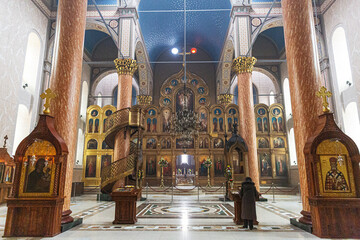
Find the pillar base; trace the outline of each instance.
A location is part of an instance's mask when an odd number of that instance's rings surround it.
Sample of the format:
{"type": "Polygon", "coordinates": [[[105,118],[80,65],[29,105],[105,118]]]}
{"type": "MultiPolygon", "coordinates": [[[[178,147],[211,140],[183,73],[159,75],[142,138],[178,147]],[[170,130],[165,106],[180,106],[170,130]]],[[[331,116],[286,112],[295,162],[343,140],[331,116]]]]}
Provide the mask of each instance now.
{"type": "Polygon", "coordinates": [[[291,224],[307,232],[312,233],[312,225],[304,224],[298,221],[299,220],[295,218],[291,218],[290,221],[291,224]]]}
{"type": "Polygon", "coordinates": [[[300,223],[308,225],[312,225],[311,214],[310,212],[302,210],[300,213],[303,215],[299,220],[300,223]]]}
{"type": "Polygon", "coordinates": [[[74,218],[69,215],[73,212],[70,209],[69,210],[63,211],[62,214],[61,224],[65,224],[70,223],[74,221],[74,218]]]}
{"type": "Polygon", "coordinates": [[[77,226],[82,224],[83,222],[83,218],[74,218],[72,222],[61,224],[61,232],[64,232],[73,228],[77,226]]]}

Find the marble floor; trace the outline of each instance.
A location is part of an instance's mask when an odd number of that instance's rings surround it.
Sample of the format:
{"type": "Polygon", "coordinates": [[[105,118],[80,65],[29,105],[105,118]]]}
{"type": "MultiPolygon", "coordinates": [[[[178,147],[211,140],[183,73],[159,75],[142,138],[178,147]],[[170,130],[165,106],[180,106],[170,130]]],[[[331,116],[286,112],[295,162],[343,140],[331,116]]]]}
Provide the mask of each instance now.
{"type": "MultiPolygon", "coordinates": [[[[148,195],[147,201],[137,202],[138,206],[145,205],[148,209],[154,208],[159,217],[139,217],[137,223],[133,225],[113,225],[114,213],[115,206],[113,202],[104,202],[96,201],[96,195],[85,195],[78,197],[72,199],[71,208],[73,212],[72,216],[83,218],[83,224],[50,239],[130,239],[143,240],[167,239],[176,240],[195,239],[200,240],[204,239],[208,240],[253,239],[318,239],[313,235],[308,233],[291,225],[289,219],[294,217],[298,217],[301,210],[301,204],[298,196],[290,196],[282,195],[276,196],[276,202],[272,202],[272,196],[263,196],[268,197],[269,202],[257,202],[257,213],[259,224],[256,230],[251,230],[243,229],[233,223],[231,210],[233,207],[233,202],[225,202],[219,201],[220,196],[214,195],[201,195],[198,202],[198,196],[174,196],[171,203],[171,196],[158,194],[154,195],[148,195]],[[164,214],[177,214],[176,217],[164,217],[164,214]],[[218,218],[216,214],[223,216],[218,218]]],[[[0,234],[3,235],[6,215],[6,205],[0,206],[0,234]]],[[[144,215],[145,208],[137,214],[144,215]]],[[[35,239],[33,238],[21,238],[24,239],[35,239]]]]}

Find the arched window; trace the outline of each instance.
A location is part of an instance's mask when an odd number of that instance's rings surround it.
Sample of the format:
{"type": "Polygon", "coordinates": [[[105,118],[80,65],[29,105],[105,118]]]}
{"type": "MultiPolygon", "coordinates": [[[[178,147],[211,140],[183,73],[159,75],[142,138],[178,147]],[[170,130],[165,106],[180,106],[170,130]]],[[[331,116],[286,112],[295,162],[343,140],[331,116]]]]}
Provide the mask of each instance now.
{"type": "Polygon", "coordinates": [[[338,86],[340,93],[345,90],[348,86],[348,84],[352,84],[352,77],[350,63],[346,37],[344,29],[341,27],[337,27],[333,33],[332,38],[332,45],[335,65],[336,75],[338,86]]]}
{"type": "Polygon", "coordinates": [[[98,93],[97,98],[97,105],[101,107],[102,107],[102,94],[100,93],[98,93]]]}
{"type": "Polygon", "coordinates": [[[274,92],[272,91],[270,91],[269,100],[269,105],[271,105],[275,103],[275,99],[274,92]]]}
{"type": "Polygon", "coordinates": [[[287,77],[283,82],[283,87],[284,101],[285,107],[286,119],[289,120],[292,116],[292,112],[291,99],[290,92],[289,81],[287,77]]]}
{"type": "Polygon", "coordinates": [[[84,120],[86,117],[87,105],[88,99],[88,90],[89,92],[88,83],[85,81],[83,81],[82,86],[81,99],[80,112],[80,116],[81,114],[84,120]]]}
{"type": "Polygon", "coordinates": [[[345,128],[345,133],[351,137],[355,142],[359,147],[360,145],[360,134],[359,136],[360,131],[360,127],[359,116],[356,102],[352,102],[347,105],[343,115],[345,128]]]}
{"type": "Polygon", "coordinates": [[[31,121],[31,114],[26,106],[22,104],[20,104],[18,108],[16,125],[14,138],[13,151],[13,155],[14,153],[15,155],[16,149],[21,141],[30,133],[31,121]]]}
{"type": "Polygon", "coordinates": [[[35,93],[36,85],[37,81],[37,77],[39,68],[39,64],[41,49],[41,41],[39,37],[36,33],[32,32],[29,35],[27,45],[25,58],[23,74],[22,81],[22,85],[28,84],[28,89],[27,89],[33,96],[35,93]]]}
{"type": "Polygon", "coordinates": [[[290,160],[290,164],[293,166],[297,165],[297,161],[296,148],[294,132],[294,128],[291,128],[288,135],[289,149],[290,160]]]}

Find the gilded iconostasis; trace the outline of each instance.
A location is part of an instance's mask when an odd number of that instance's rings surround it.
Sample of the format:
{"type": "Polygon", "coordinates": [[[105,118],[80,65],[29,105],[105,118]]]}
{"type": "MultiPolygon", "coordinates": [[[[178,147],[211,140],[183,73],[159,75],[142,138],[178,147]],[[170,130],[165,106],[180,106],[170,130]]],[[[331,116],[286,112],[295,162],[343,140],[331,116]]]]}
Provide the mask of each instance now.
{"type": "MultiPolygon", "coordinates": [[[[162,157],[170,163],[163,170],[165,183],[192,185],[197,183],[206,184],[207,180],[207,169],[204,163],[209,156],[212,160],[213,164],[209,172],[212,184],[217,185],[221,184],[225,181],[224,172],[226,165],[224,153],[225,139],[225,133],[230,137],[233,130],[233,124],[239,122],[238,108],[237,104],[216,104],[210,105],[210,97],[208,85],[202,78],[192,73],[187,73],[185,86],[184,81],[184,75],[182,71],[167,78],[161,86],[159,102],[148,105],[144,108],[146,113],[145,122],[145,127],[142,140],[144,183],[148,182],[151,185],[157,185],[160,180],[160,168],[157,164],[162,157]],[[178,137],[171,132],[172,126],[172,119],[176,112],[185,108],[194,111],[198,114],[200,123],[198,136],[194,137],[189,145],[184,146],[178,137]],[[185,161],[183,156],[187,157],[185,161]]],[[[288,180],[288,171],[289,165],[287,139],[285,128],[283,105],[277,104],[269,105],[257,104],[254,109],[256,116],[258,157],[261,184],[269,184],[273,181],[286,184],[288,180]]],[[[87,131],[85,139],[83,178],[86,186],[98,186],[101,180],[100,175],[102,168],[112,163],[112,149],[109,149],[104,141],[105,135],[103,131],[106,118],[117,109],[109,105],[102,108],[93,104],[88,108],[87,117],[87,131]]],[[[242,158],[234,158],[230,163],[239,174],[245,173],[246,169],[242,158]]]]}

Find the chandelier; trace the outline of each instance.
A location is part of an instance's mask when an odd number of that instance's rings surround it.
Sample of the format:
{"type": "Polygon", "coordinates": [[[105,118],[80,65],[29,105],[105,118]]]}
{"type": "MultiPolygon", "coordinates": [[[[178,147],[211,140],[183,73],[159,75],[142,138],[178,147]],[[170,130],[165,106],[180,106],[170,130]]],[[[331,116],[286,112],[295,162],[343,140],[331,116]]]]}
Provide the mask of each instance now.
{"type": "Polygon", "coordinates": [[[194,137],[198,135],[198,131],[200,126],[200,122],[198,114],[192,110],[188,108],[189,95],[190,93],[188,89],[186,89],[186,77],[184,77],[184,86],[183,105],[182,103],[183,108],[178,110],[173,116],[173,127],[172,132],[176,135],[180,137],[177,142],[182,148],[186,148],[194,143],[194,137]]]}

